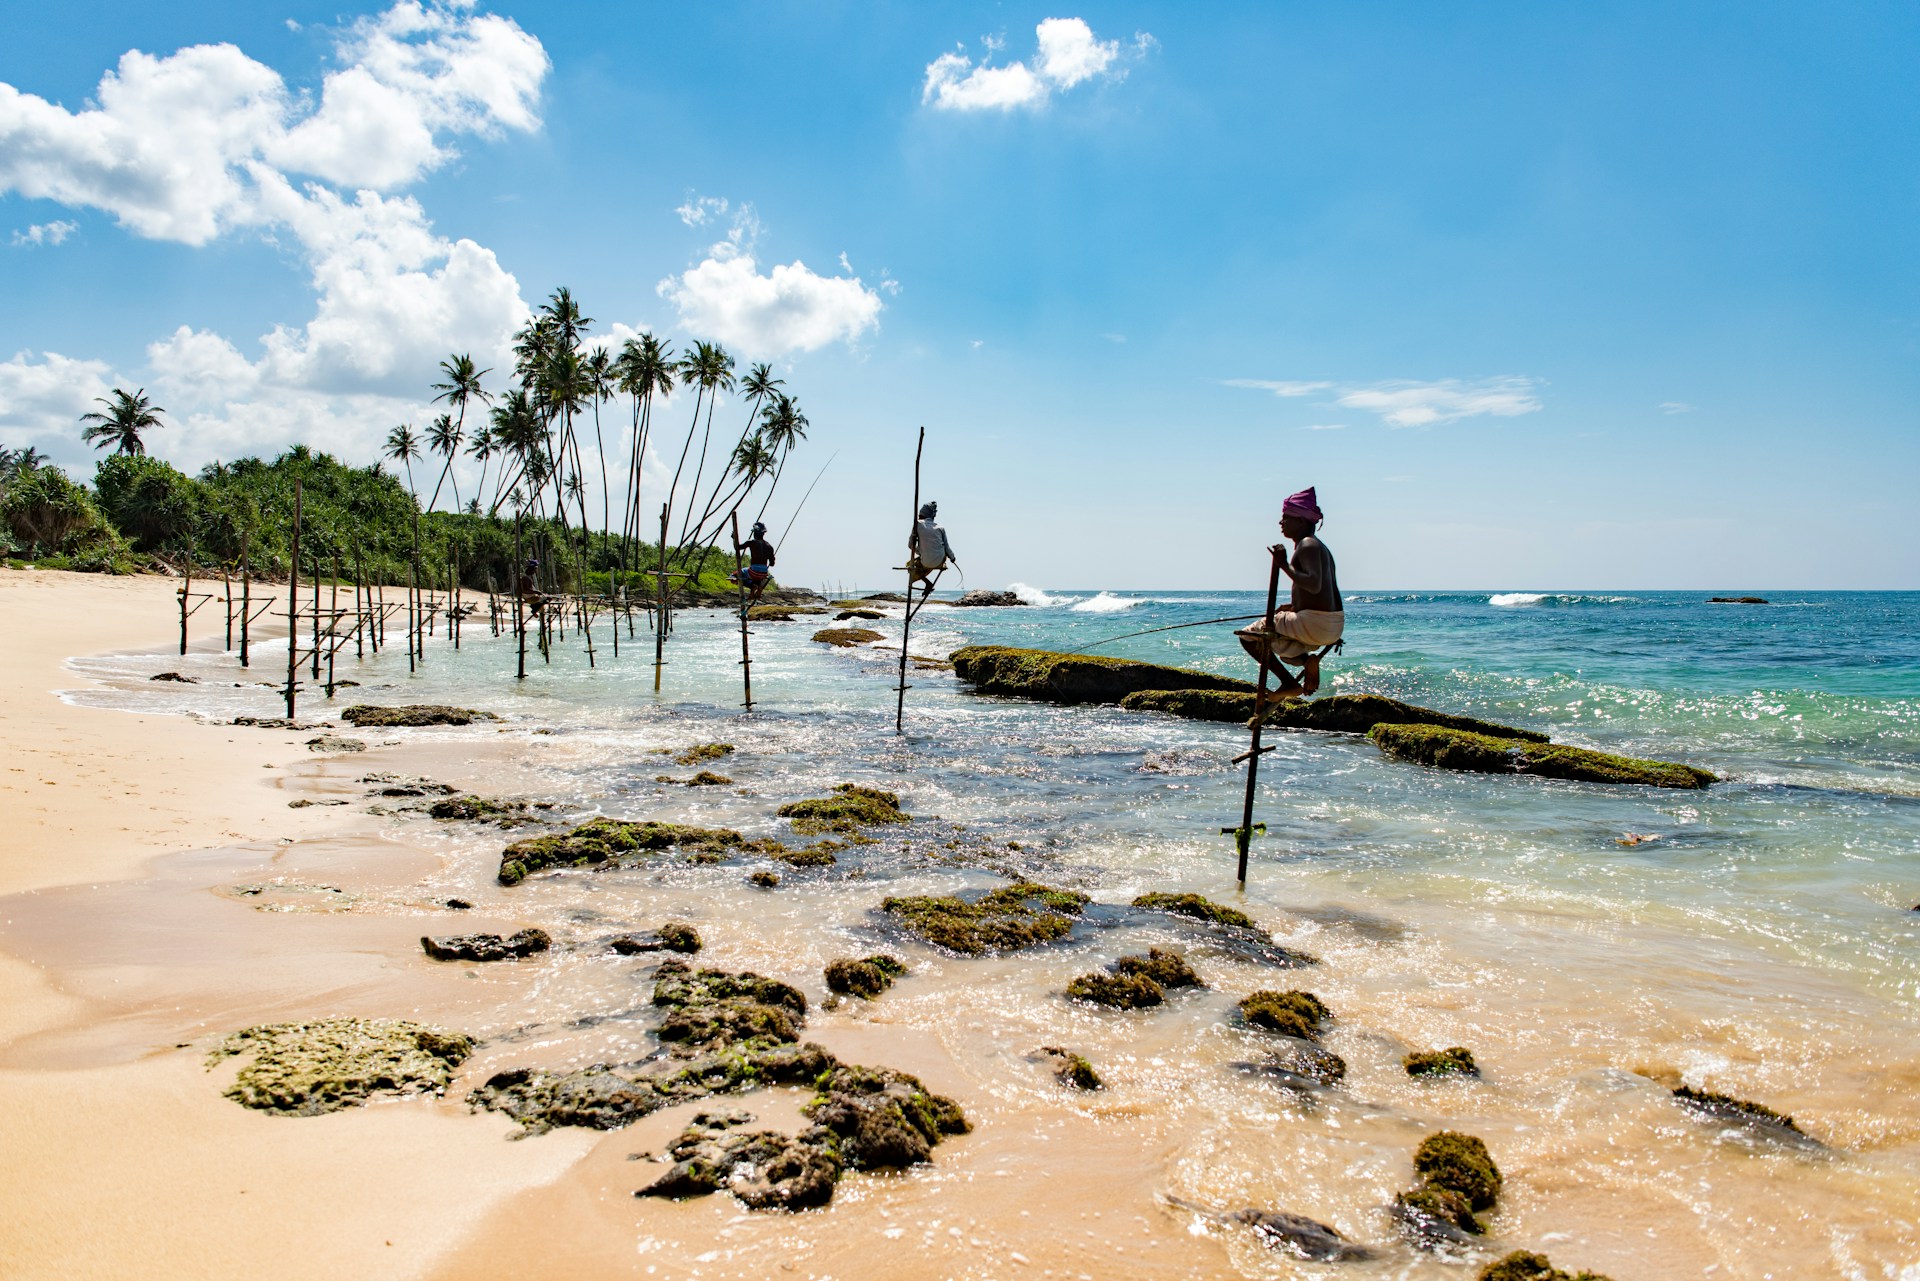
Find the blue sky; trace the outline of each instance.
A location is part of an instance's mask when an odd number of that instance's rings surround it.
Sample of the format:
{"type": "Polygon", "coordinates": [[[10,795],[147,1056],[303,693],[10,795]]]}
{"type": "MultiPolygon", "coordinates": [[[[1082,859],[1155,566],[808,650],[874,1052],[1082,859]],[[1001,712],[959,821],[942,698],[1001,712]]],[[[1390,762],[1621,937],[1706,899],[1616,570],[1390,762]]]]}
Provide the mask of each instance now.
{"type": "Polygon", "coordinates": [[[788,580],[885,583],[909,514],[913,430],[928,427],[927,474],[971,586],[1260,587],[1281,496],[1317,484],[1346,582],[1353,587],[1920,587],[1920,249],[1919,12],[1902,5],[1100,5],[809,5],[429,8],[100,4],[78,20],[48,6],[14,18],[0,65],[0,443],[31,443],[87,474],[74,417],[107,386],[147,386],[173,414],[154,449],[185,467],[303,440],[365,462],[393,422],[424,423],[434,360],[453,350],[495,351],[525,308],[567,284],[600,325],[722,340],[742,360],[771,360],[814,424],[793,468],[803,481],[834,458],[782,555],[788,580]],[[101,85],[131,49],[162,61],[120,71],[118,91],[101,85]]]}

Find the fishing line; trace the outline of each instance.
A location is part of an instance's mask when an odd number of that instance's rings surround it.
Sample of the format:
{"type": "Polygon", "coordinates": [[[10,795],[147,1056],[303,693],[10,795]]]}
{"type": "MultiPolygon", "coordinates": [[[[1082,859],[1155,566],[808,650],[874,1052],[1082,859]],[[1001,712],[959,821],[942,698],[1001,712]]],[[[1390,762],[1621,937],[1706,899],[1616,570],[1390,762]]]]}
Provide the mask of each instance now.
{"type": "Polygon", "coordinates": [[[817,485],[827,469],[837,457],[837,451],[823,466],[813,482],[809,486],[788,524],[783,531],[781,538],[775,545],[776,552],[784,546],[784,542],[814,489],[817,485]]]}
{"type": "Polygon", "coordinates": [[[1256,615],[1227,617],[1163,626],[1113,637],[1091,643],[1065,652],[1070,653],[1078,653],[1119,641],[1171,630],[1236,622],[1260,620],[1265,615],[1256,615]]]}

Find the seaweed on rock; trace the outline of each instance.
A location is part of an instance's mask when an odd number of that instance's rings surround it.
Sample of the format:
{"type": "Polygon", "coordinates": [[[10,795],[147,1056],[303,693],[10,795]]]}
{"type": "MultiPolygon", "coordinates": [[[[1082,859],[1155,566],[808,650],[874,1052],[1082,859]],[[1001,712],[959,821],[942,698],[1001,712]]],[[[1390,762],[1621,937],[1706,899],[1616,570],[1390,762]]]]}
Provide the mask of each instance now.
{"type": "Polygon", "coordinates": [[[1078,1090],[1093,1091],[1105,1089],[1103,1080],[1087,1059],[1077,1053],[1058,1047],[1047,1046],[1038,1051],[1038,1057],[1052,1067],[1054,1077],[1062,1084],[1078,1090]]]}
{"type": "Polygon", "coordinates": [[[905,1167],[927,1161],[932,1148],[947,1137],[967,1133],[972,1127],[955,1101],[928,1091],[915,1076],[885,1068],[840,1065],[819,1078],[816,1096],[802,1108],[803,1113],[836,1137],[848,1167],[861,1170],[905,1167]]]}
{"type": "Polygon", "coordinates": [[[465,726],[478,721],[496,721],[501,718],[493,712],[442,705],[419,704],[398,706],[351,705],[340,713],[341,719],[359,728],[415,727],[437,725],[465,726]]]}
{"type": "Polygon", "coordinates": [[[1236,909],[1215,903],[1198,894],[1153,892],[1138,896],[1132,902],[1133,907],[1176,914],[1212,924],[1248,929],[1257,928],[1252,918],[1236,909]]]}
{"type": "Polygon", "coordinates": [[[762,848],[731,829],[710,829],[674,824],[622,820],[600,817],[565,832],[515,842],[502,852],[498,878],[501,885],[514,886],[531,874],[552,867],[616,866],[627,856],[679,847],[705,854],[722,856],[737,851],[762,848]]]}
{"type": "Polygon", "coordinates": [[[225,1096],[246,1107],[280,1115],[313,1116],[357,1105],[377,1094],[443,1093],[455,1069],[470,1056],[476,1044],[470,1037],[403,1020],[336,1018],[255,1026],[230,1034],[209,1056],[209,1065],[230,1056],[252,1054],[225,1096]]]}
{"type": "MultiPolygon", "coordinates": [[[[1269,709],[1265,724],[1282,729],[1365,734],[1378,724],[1406,724],[1429,725],[1540,743],[1548,742],[1547,734],[1409,704],[1399,700],[1372,694],[1345,694],[1285,702],[1269,709]]],[[[1245,723],[1253,714],[1252,690],[1233,691],[1152,689],[1131,694],[1119,701],[1126,710],[1154,711],[1190,719],[1226,723],[1245,723]]]]}
{"type": "Polygon", "coordinates": [[[970,955],[1019,950],[1066,936],[1088,900],[1087,895],[1021,880],[970,900],[953,895],[888,897],[880,908],[907,930],[934,945],[959,954],[970,955]]]}
{"type": "Polygon", "coordinates": [[[829,989],[836,993],[871,999],[881,994],[906,972],[906,966],[897,958],[884,954],[876,954],[861,958],[843,958],[830,962],[825,968],[825,979],[829,989]]]}
{"type": "Polygon", "coordinates": [[[1433,726],[1384,724],[1373,727],[1369,735],[1386,755],[1443,769],[1492,774],[1523,774],[1567,780],[1680,789],[1705,789],[1718,779],[1711,772],[1682,764],[1626,757],[1557,744],[1531,742],[1433,726]]]}
{"type": "Polygon", "coordinates": [[[804,835],[826,832],[852,832],[864,827],[910,822],[911,816],[900,810],[897,794],[843,782],[835,787],[831,796],[792,802],[779,806],[777,816],[793,820],[793,831],[804,835]]]}
{"type": "Polygon", "coordinates": [[[1114,965],[1114,970],[1121,975],[1136,975],[1149,978],[1164,989],[1204,986],[1202,980],[1178,951],[1157,948],[1150,948],[1147,956],[1131,955],[1121,957],[1114,965]]]}
{"type": "Polygon", "coordinates": [[[1455,1046],[1435,1051],[1421,1051],[1408,1054],[1403,1058],[1403,1067],[1408,1076],[1442,1076],[1449,1075],[1476,1076],[1480,1074],[1471,1051],[1464,1047],[1455,1046]]]}
{"type": "Polygon", "coordinates": [[[1476,1281],[1610,1281],[1606,1276],[1584,1270],[1576,1274],[1566,1272],[1553,1266],[1546,1256],[1526,1251],[1515,1251],[1483,1267],[1476,1277],[1476,1281]]]}
{"type": "Polygon", "coordinates": [[[839,648],[849,648],[884,639],[883,634],[868,628],[856,627],[825,628],[813,634],[811,640],[839,648]]]}
{"type": "Polygon", "coordinates": [[[667,1150],[675,1162],[668,1171],[634,1195],[682,1199],[727,1190],[750,1209],[794,1211],[828,1204],[844,1167],[837,1145],[828,1133],[814,1126],[797,1136],[772,1131],[736,1132],[732,1128],[748,1119],[700,1113],[667,1150]]]}
{"type": "Polygon", "coordinates": [[[1250,994],[1238,1003],[1238,1011],[1250,1026],[1312,1042],[1318,1042],[1321,1028],[1332,1017],[1328,1008],[1315,994],[1299,990],[1278,991],[1263,989],[1250,994]]]}
{"type": "MultiPolygon", "coordinates": [[[[691,766],[719,760],[736,751],[735,745],[727,743],[709,743],[696,745],[671,755],[674,762],[682,766],[691,766]]],[[[661,749],[670,754],[672,749],[661,749]]]]}
{"type": "Polygon", "coordinates": [[[1805,1136],[1792,1117],[1761,1104],[1720,1093],[1696,1089],[1683,1085],[1672,1090],[1672,1095],[1686,1111],[1703,1119],[1734,1122],[1805,1136]]]}
{"type": "Polygon", "coordinates": [[[967,646],[949,655],[958,676],[973,685],[978,693],[1007,695],[1063,703],[1119,703],[1126,695],[1145,690],[1225,690],[1251,693],[1254,687],[1244,680],[1207,673],[1097,655],[1071,654],[1004,646],[967,646]]]}
{"type": "MultiPolygon", "coordinates": [[[[489,822],[504,828],[537,824],[540,820],[530,811],[536,807],[523,800],[506,800],[469,795],[442,798],[432,803],[428,811],[431,817],[444,821],[468,821],[489,822]]],[[[549,804],[541,803],[540,808],[552,808],[549,804]]]]}
{"type": "Polygon", "coordinates": [[[1117,974],[1097,971],[1076,977],[1067,984],[1066,993],[1068,998],[1120,1009],[1136,1009],[1157,1006],[1164,1002],[1165,996],[1163,987],[1151,978],[1140,974],[1117,974]]]}

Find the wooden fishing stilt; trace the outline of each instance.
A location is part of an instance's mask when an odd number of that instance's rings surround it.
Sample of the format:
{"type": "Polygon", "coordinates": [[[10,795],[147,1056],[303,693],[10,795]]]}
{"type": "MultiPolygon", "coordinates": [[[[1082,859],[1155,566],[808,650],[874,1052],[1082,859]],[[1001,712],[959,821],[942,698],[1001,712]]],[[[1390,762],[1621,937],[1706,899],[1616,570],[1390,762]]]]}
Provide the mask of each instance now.
{"type": "Polygon", "coordinates": [[[654,689],[657,694],[661,687],[662,670],[664,663],[664,644],[667,622],[667,591],[666,544],[668,533],[669,512],[667,504],[663,504],[661,515],[659,551],[659,566],[656,578],[656,602],[655,619],[656,657],[654,677],[654,689]]]}
{"type": "Polygon", "coordinates": [[[748,616],[749,611],[747,591],[739,532],[738,512],[736,508],[731,514],[732,537],[736,567],[735,574],[738,588],[740,636],[741,637],[743,678],[745,698],[744,707],[750,713],[753,705],[751,683],[751,663],[749,643],[748,616]]]}
{"type": "MultiPolygon", "coordinates": [[[[903,624],[897,688],[896,734],[904,734],[904,697],[907,690],[908,645],[913,612],[913,573],[914,555],[910,554],[908,560],[907,600],[903,610],[903,624]]],[[[912,515],[916,525],[919,517],[920,476],[925,430],[923,425],[919,430],[915,456],[912,515]]]]}
{"type": "Polygon", "coordinates": [[[517,639],[518,657],[517,679],[524,680],[526,675],[526,632],[525,628],[523,591],[525,575],[521,567],[524,563],[521,558],[521,516],[516,512],[515,521],[515,564],[516,576],[514,582],[514,628],[517,639]]]}
{"type": "Polygon", "coordinates": [[[320,674],[320,563],[316,549],[314,556],[312,584],[312,638],[311,679],[318,681],[320,674]]]}
{"type": "Polygon", "coordinates": [[[354,548],[355,573],[354,598],[356,623],[355,634],[357,659],[363,659],[370,621],[370,613],[365,595],[365,565],[360,545],[356,542],[354,548]]]}
{"type": "Polygon", "coordinates": [[[223,561],[223,589],[226,617],[226,628],[225,649],[229,651],[233,650],[233,636],[234,604],[232,590],[232,565],[223,561]]]}
{"type": "Polygon", "coordinates": [[[287,718],[292,721],[296,716],[296,696],[298,680],[298,626],[297,622],[298,594],[299,543],[302,520],[302,483],[296,476],[294,502],[294,512],[289,573],[289,610],[288,667],[285,697],[287,718]]]}
{"type": "Polygon", "coordinates": [[[242,593],[240,645],[240,662],[243,668],[249,667],[250,591],[250,561],[248,551],[248,536],[243,530],[241,544],[242,593]]]}
{"type": "Polygon", "coordinates": [[[187,652],[188,641],[189,598],[191,589],[192,569],[192,560],[190,552],[185,559],[185,575],[182,586],[178,592],[180,615],[180,632],[179,653],[184,656],[187,652]]]}
{"type": "MultiPolygon", "coordinates": [[[[1251,721],[1251,745],[1248,752],[1234,759],[1234,763],[1247,762],[1247,779],[1244,797],[1242,821],[1238,828],[1223,828],[1221,833],[1235,836],[1238,857],[1237,878],[1239,888],[1244,890],[1247,878],[1250,841],[1256,828],[1253,819],[1260,756],[1275,749],[1262,746],[1268,680],[1273,662],[1270,644],[1263,647],[1259,657],[1260,675],[1254,715],[1251,721]]],[[[1281,555],[1276,545],[1273,555],[1265,617],[1269,627],[1277,606],[1278,585],[1281,574],[1281,555]]],[[[1264,832],[1266,826],[1262,823],[1257,829],[1264,832]]]]}

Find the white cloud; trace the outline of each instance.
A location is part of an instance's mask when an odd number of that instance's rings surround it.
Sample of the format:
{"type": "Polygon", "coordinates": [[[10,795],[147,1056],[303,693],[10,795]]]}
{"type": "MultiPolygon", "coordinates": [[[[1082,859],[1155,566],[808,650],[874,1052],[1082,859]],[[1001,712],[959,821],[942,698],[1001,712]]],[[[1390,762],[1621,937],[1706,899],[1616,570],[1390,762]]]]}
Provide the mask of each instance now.
{"type": "MultiPolygon", "coordinates": [[[[448,137],[538,128],[537,95],[549,65],[542,45],[507,18],[475,13],[461,0],[427,5],[401,0],[383,13],[355,21],[335,38],[340,68],[327,74],[317,97],[290,92],[280,75],[228,45],[195,46],[161,58],[132,50],[101,80],[94,102],[77,113],[0,83],[0,191],[100,208],[138,235],[199,245],[235,228],[290,235],[311,270],[317,310],[305,327],[275,325],[252,359],[223,335],[184,326],[148,347],[153,382],[180,409],[182,460],[307,440],[330,449],[415,416],[436,364],[450,351],[470,351],[483,366],[508,362],[511,333],[529,314],[516,282],[488,248],[438,235],[417,200],[389,193],[453,157],[448,137]]],[[[55,421],[15,395],[0,402],[0,429],[74,432],[72,416],[55,421]]]]}
{"type": "Polygon", "coordinates": [[[694,197],[674,210],[686,226],[693,227],[701,226],[728,213],[729,203],[725,197],[694,197]]]}
{"type": "Polygon", "coordinates": [[[751,205],[740,205],[726,239],[711,246],[705,259],[685,272],[659,282],[658,294],[675,306],[683,326],[754,356],[816,350],[838,341],[851,342],[876,324],[884,305],[878,293],[853,274],[844,253],[840,257],[845,276],[821,276],[799,261],[774,265],[768,273],[760,272],[754,251],[762,227],[751,205]]]}
{"type": "Polygon", "coordinates": [[[0,365],[0,442],[13,446],[44,442],[51,436],[76,433],[78,416],[95,408],[93,398],[108,394],[112,380],[110,367],[103,361],[73,359],[53,352],[37,357],[22,351],[0,365]]]}
{"type": "Polygon", "coordinates": [[[10,243],[15,247],[37,247],[43,245],[57,246],[62,243],[78,228],[78,224],[71,221],[57,220],[49,223],[31,225],[24,231],[13,231],[10,243]]]}
{"type": "Polygon", "coordinates": [[[1323,381],[1225,380],[1228,386],[1268,391],[1280,397],[1300,397],[1330,391],[1332,405],[1375,413],[1391,428],[1421,427],[1476,416],[1517,416],[1542,410],[1533,379],[1517,376],[1502,376],[1474,381],[1447,379],[1434,381],[1390,380],[1368,385],[1344,385],[1323,381]]]}
{"type": "Polygon", "coordinates": [[[1663,413],[1671,415],[1692,412],[1695,407],[1685,402],[1670,401],[1661,403],[1657,406],[1663,413]]]}
{"type": "MultiPolygon", "coordinates": [[[[1127,55],[1118,40],[1099,41],[1082,18],[1047,18],[1036,26],[1036,52],[1031,64],[1017,61],[998,66],[975,62],[962,52],[950,52],[937,57],[924,71],[922,101],[938,109],[963,111],[1032,109],[1044,105],[1056,90],[1065,90],[1098,77],[1117,79],[1125,76],[1127,55]]],[[[1140,32],[1133,41],[1132,56],[1142,55],[1153,43],[1152,37],[1140,32]]],[[[983,41],[989,58],[1002,49],[1005,41],[989,38],[983,41]]]]}

